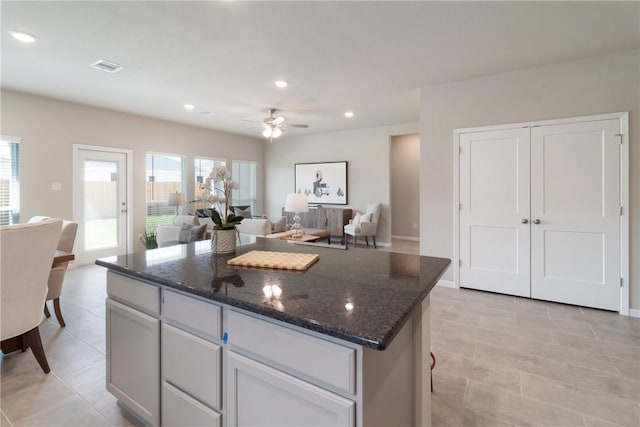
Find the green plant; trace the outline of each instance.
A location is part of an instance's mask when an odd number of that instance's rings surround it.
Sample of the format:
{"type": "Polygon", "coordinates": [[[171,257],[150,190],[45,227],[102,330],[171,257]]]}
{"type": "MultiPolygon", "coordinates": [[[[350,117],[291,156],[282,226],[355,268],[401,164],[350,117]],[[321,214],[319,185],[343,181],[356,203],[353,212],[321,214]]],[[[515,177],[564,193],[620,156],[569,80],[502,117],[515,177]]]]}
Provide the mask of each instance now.
{"type": "Polygon", "coordinates": [[[146,249],[154,249],[158,247],[157,238],[157,232],[155,228],[146,228],[143,233],[139,234],[139,237],[146,249]]]}

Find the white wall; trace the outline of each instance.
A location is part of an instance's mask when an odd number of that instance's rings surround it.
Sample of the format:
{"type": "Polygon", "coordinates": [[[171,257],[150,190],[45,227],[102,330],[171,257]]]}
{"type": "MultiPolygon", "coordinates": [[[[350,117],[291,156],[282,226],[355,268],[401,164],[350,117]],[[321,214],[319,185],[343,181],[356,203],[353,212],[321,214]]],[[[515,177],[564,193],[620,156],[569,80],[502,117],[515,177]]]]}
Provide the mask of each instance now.
{"type": "Polygon", "coordinates": [[[415,239],[419,238],[420,196],[419,187],[420,165],[420,136],[416,134],[395,136],[391,138],[390,161],[390,176],[391,232],[392,236],[405,237],[415,239]]]}
{"type": "MultiPolygon", "coordinates": [[[[640,309],[640,146],[640,50],[634,50],[614,54],[516,71],[435,86],[421,88],[421,174],[420,181],[421,241],[420,254],[453,258],[453,129],[460,128],[626,111],[630,112],[630,212],[631,308],[640,309]]],[[[452,280],[453,276],[450,268],[443,279],[452,280]]]]}
{"type": "Polygon", "coordinates": [[[382,202],[382,212],[376,239],[377,243],[386,244],[391,243],[390,200],[390,136],[416,133],[419,127],[418,123],[400,125],[294,137],[283,137],[268,145],[265,150],[266,180],[265,185],[266,214],[272,219],[279,218],[287,193],[294,191],[294,163],[348,161],[348,207],[361,211],[365,210],[367,202],[382,202]]]}
{"type": "MultiPolygon", "coordinates": [[[[21,137],[21,222],[37,214],[72,219],[72,160],[73,144],[81,144],[133,149],[133,235],[137,236],[145,227],[146,210],[145,203],[145,157],[147,152],[175,153],[186,156],[187,198],[194,197],[194,156],[203,156],[252,161],[257,161],[257,195],[259,208],[263,204],[264,143],[257,139],[109,110],[3,89],[1,93],[2,119],[1,134],[21,137]],[[62,191],[51,191],[51,182],[62,182],[62,191]]],[[[142,245],[134,238],[134,250],[142,250],[142,245]]],[[[176,114],[182,113],[177,109],[176,114]]]]}

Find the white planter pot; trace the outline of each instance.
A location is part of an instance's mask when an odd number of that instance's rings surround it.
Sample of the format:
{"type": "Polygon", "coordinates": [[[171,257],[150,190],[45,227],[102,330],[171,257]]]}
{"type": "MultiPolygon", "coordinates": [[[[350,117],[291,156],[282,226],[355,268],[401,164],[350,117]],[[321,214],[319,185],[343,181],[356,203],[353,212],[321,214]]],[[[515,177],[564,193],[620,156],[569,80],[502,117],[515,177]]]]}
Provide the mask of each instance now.
{"type": "Polygon", "coordinates": [[[236,229],[230,230],[212,230],[211,249],[212,253],[217,254],[227,254],[235,252],[236,248],[236,229]]]}

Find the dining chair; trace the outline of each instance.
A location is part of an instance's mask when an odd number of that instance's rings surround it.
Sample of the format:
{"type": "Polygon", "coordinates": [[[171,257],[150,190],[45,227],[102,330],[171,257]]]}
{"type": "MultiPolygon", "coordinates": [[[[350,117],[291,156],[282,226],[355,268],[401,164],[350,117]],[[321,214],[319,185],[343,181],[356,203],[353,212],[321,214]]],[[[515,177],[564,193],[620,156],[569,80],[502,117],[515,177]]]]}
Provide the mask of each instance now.
{"type": "MultiPolygon", "coordinates": [[[[48,281],[48,291],[44,307],[44,313],[47,318],[51,317],[46,301],[53,301],[53,306],[56,317],[60,326],[65,327],[66,325],[61,312],[60,301],[60,297],[65,275],[69,262],[56,263],[51,269],[48,281]]],[[[66,252],[72,252],[77,232],[78,225],[76,222],[64,220],[62,226],[59,241],[57,247],[58,250],[66,252]]],[[[44,216],[34,216],[29,221],[29,223],[43,221],[51,218],[44,216]]]]}
{"type": "Polygon", "coordinates": [[[23,351],[30,348],[43,371],[49,374],[50,370],[41,340],[38,327],[42,320],[42,310],[47,293],[47,283],[62,225],[62,219],[50,219],[39,222],[4,226],[0,226],[0,262],[2,266],[0,274],[0,337],[2,341],[18,337],[23,351]]]}

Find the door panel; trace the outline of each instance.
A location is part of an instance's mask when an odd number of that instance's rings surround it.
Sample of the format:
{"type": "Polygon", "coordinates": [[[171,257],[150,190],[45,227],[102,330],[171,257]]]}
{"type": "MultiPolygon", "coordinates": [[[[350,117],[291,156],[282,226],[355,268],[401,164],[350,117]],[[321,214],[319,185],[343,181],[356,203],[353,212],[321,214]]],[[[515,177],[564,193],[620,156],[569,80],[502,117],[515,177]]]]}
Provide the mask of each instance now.
{"type": "Polygon", "coordinates": [[[531,225],[531,265],[532,297],[542,299],[605,309],[618,310],[620,302],[619,280],[620,274],[620,240],[619,217],[620,196],[619,167],[619,146],[615,135],[619,132],[619,119],[531,128],[531,218],[541,223],[531,225]]]}
{"type": "Polygon", "coordinates": [[[530,279],[529,226],[520,221],[529,217],[529,129],[514,129],[463,134],[460,138],[461,151],[460,156],[460,256],[462,263],[460,270],[460,285],[464,287],[530,297],[530,279]]]}

